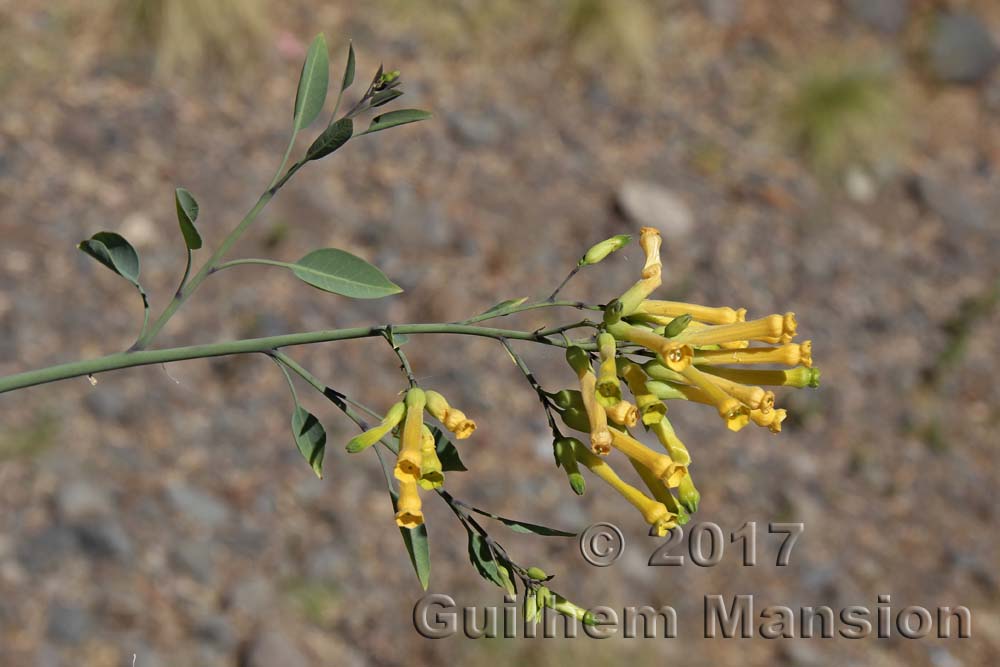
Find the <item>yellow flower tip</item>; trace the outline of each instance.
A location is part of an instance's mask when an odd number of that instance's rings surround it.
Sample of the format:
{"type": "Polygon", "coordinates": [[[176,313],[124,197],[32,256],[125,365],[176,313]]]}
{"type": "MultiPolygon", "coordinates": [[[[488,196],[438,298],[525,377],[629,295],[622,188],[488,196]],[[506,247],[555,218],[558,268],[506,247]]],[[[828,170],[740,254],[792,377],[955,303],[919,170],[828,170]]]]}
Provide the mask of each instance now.
{"type": "Polygon", "coordinates": [[[606,427],[602,430],[596,430],[591,433],[591,448],[594,453],[601,456],[605,456],[610,452],[612,441],[612,436],[610,431],[606,427]]]}
{"type": "Polygon", "coordinates": [[[779,335],[782,343],[790,342],[795,336],[797,332],[797,323],[794,312],[787,312],[782,319],[782,330],[779,335]]]}
{"type": "Polygon", "coordinates": [[[413,529],[418,527],[424,523],[424,517],[421,510],[413,511],[400,511],[396,512],[395,517],[396,524],[401,528],[413,529]]]}
{"type": "Polygon", "coordinates": [[[607,414],[610,419],[616,423],[631,427],[635,426],[639,420],[639,409],[631,403],[625,400],[621,400],[613,406],[607,409],[607,414]]]}
{"type": "Polygon", "coordinates": [[[689,345],[673,343],[668,343],[664,348],[661,354],[663,363],[670,369],[676,372],[681,372],[691,365],[694,355],[693,348],[689,345]]]}
{"type": "Polygon", "coordinates": [[[717,408],[720,416],[724,419],[729,430],[737,432],[749,423],[751,410],[735,398],[731,398],[718,403],[717,408]]]}
{"type": "Polygon", "coordinates": [[[746,318],[747,310],[744,308],[737,308],[736,311],[736,322],[745,322],[746,318]]]}
{"type": "Polygon", "coordinates": [[[659,231],[654,228],[648,227],[643,227],[640,231],[640,244],[646,255],[646,261],[641,274],[643,279],[658,278],[661,273],[661,269],[660,250],[662,239],[659,231]]]}
{"type": "Polygon", "coordinates": [[[768,425],[771,432],[776,434],[781,432],[782,422],[787,418],[787,411],[784,409],[779,409],[774,411],[774,417],[770,424],[768,425]]]}
{"type": "Polygon", "coordinates": [[[462,411],[452,408],[446,416],[444,424],[448,430],[455,434],[457,439],[465,439],[471,436],[476,429],[476,423],[465,415],[462,411]]]}
{"type": "Polygon", "coordinates": [[[669,516],[661,519],[652,525],[656,536],[659,537],[665,537],[671,530],[677,526],[677,516],[668,512],[669,516]]]}
{"type": "Polygon", "coordinates": [[[768,413],[771,412],[775,404],[775,396],[774,391],[766,390],[762,399],[759,404],[759,410],[764,413],[768,413]]]}
{"type": "MultiPolygon", "coordinates": [[[[799,344],[799,362],[804,366],[811,369],[813,364],[812,353],[812,349],[811,340],[806,340],[799,344]]],[[[817,385],[818,383],[818,373],[817,375],[817,385]]]]}

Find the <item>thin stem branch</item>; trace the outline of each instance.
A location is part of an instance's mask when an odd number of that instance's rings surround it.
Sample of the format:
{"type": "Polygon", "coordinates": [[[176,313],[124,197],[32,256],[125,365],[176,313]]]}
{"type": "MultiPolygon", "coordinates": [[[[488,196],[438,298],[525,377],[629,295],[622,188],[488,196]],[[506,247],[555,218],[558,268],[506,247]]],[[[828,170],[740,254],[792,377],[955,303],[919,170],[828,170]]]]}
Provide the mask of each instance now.
{"type": "Polygon", "coordinates": [[[548,302],[553,302],[558,294],[579,271],[583,267],[580,265],[576,265],[564,279],[551,295],[547,299],[548,302]]]}
{"type": "Polygon", "coordinates": [[[528,367],[521,356],[516,353],[506,338],[500,338],[499,341],[506,350],[515,364],[522,373],[530,385],[535,391],[544,409],[548,424],[555,440],[563,436],[557,425],[551,408],[551,404],[548,393],[543,390],[532,372],[528,367]]]}
{"type": "Polygon", "coordinates": [[[417,383],[411,368],[408,358],[399,345],[397,345],[393,337],[393,328],[390,326],[383,331],[383,336],[393,350],[400,362],[400,369],[405,375],[411,388],[416,387],[417,383]]]}
{"type": "MultiPolygon", "coordinates": [[[[123,352],[92,359],[67,363],[7,376],[0,378],[0,393],[51,382],[125,368],[193,359],[252,353],[264,353],[286,347],[325,342],[381,336],[387,325],[379,326],[324,330],[191,346],[123,352]]],[[[395,333],[408,335],[423,334],[453,334],[529,341],[559,347],[567,347],[566,342],[547,337],[567,330],[592,325],[588,323],[574,323],[531,332],[478,326],[445,323],[391,325],[395,333]]],[[[593,341],[569,341],[587,350],[596,350],[593,341]]]]}

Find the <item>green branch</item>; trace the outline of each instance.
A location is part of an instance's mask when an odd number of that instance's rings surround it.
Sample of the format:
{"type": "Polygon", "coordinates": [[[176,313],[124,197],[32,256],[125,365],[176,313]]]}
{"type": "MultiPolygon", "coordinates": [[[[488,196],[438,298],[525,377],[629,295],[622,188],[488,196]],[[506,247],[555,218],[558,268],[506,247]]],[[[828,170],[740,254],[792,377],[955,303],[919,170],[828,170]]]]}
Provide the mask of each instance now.
{"type": "MultiPolygon", "coordinates": [[[[361,327],[307,332],[199,345],[118,353],[94,359],[79,361],[21,373],[0,378],[0,393],[61,380],[132,367],[185,360],[252,353],[270,353],[279,348],[325,342],[383,336],[387,325],[369,327],[361,327]]],[[[547,337],[591,324],[577,322],[530,332],[469,325],[439,323],[392,325],[392,331],[397,334],[451,334],[531,341],[566,348],[566,341],[554,340],[547,337]]],[[[585,349],[595,349],[593,343],[578,342],[585,349]]]]}

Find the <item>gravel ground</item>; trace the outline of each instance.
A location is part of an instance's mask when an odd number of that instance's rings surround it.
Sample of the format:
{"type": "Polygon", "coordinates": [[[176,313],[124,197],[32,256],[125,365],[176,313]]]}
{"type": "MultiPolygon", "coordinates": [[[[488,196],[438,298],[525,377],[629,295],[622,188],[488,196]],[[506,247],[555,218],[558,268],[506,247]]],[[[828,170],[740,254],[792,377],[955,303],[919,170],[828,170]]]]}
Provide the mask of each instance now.
{"type": "MultiPolygon", "coordinates": [[[[676,409],[676,426],[692,450],[702,502],[697,518],[735,531],[746,521],[802,521],[807,527],[787,568],[773,567],[774,536],[760,535],[761,564],[743,567],[731,547],[719,567],[650,568],[644,563],[655,546],[638,520],[604,488],[577,500],[553,466],[537,400],[494,341],[416,337],[406,347],[419,380],[461,400],[480,428],[462,448],[470,472],[448,478],[455,495],[502,514],[577,529],[601,519],[617,522],[630,540],[622,562],[600,571],[583,564],[573,541],[497,533],[520,561],[558,573],[557,588],[585,605],[673,605],[680,616],[678,639],[424,641],[412,628],[411,609],[421,594],[401,545],[375,458],[341,455],[352,426],[323,399],[305,398],[331,436],[324,481],[315,480],[288,435],[289,397],[280,374],[265,357],[194,361],[128,370],[20,391],[0,398],[0,662],[5,665],[161,665],[390,665],[497,661],[553,665],[629,660],[640,666],[682,659],[686,665],[992,665],[1000,661],[1000,548],[994,492],[1000,468],[993,426],[1000,417],[996,298],[1000,194],[1000,71],[990,63],[989,35],[1000,35],[1000,9],[994,2],[667,2],[644,5],[648,21],[619,38],[616,58],[601,55],[612,24],[596,37],[569,39],[565,4],[440,2],[423,11],[405,3],[292,3],[271,10],[253,62],[229,70],[211,61],[165,78],[150,75],[148,51],[120,48],[118,15],[43,2],[0,3],[0,375],[125,349],[137,333],[140,303],[122,282],[74,249],[76,242],[103,228],[121,231],[138,248],[154,308],[174,291],[184,259],[173,213],[172,188],[182,184],[199,198],[206,245],[218,243],[269,180],[286,142],[295,78],[309,34],[325,30],[337,63],[353,37],[362,76],[381,61],[403,71],[406,105],[434,110],[435,120],[360,140],[293,179],[234,253],[292,260],[317,247],[338,246],[373,260],[407,292],[375,303],[351,301],[312,290],[274,269],[234,269],[212,277],[162,333],[159,344],[182,344],[369,323],[459,320],[506,298],[548,293],[591,242],[653,222],[664,231],[665,296],[748,308],[752,315],[794,310],[824,375],[821,389],[786,396],[791,417],[779,438],[758,430],[731,435],[699,405],[676,409]],[[820,176],[782,140],[779,106],[807,62],[829,55],[891,62],[906,139],[845,179],[820,176]],[[755,593],[759,604],[877,607],[876,595],[890,593],[893,607],[967,605],[973,612],[972,639],[750,640],[701,639],[703,596],[755,593]],[[642,59],[626,57],[644,29],[650,40],[642,59]],[[964,17],[939,30],[941,12],[964,17]]],[[[341,391],[375,406],[387,406],[403,384],[392,353],[376,340],[295,349],[296,358],[341,391]]],[[[500,604],[500,596],[466,563],[464,534],[444,505],[427,507],[434,559],[431,591],[451,593],[461,604],[500,604]]],[[[575,279],[567,295],[603,303],[633,281],[641,255],[632,249],[575,279]]],[[[519,346],[546,388],[571,382],[558,352],[519,346]]],[[[509,326],[531,329],[571,313],[523,315],[509,326]]]]}

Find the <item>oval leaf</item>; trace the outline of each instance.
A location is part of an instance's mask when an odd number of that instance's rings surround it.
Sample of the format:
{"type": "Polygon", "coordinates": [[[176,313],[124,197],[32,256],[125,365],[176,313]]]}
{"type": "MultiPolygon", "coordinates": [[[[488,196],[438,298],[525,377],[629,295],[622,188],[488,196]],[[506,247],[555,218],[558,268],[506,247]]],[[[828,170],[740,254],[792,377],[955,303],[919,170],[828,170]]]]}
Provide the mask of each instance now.
{"type": "Polygon", "coordinates": [[[175,188],[175,201],[178,220],[185,243],[189,250],[196,250],[202,248],[203,242],[194,224],[199,214],[199,205],[191,193],[183,188],[175,188]]]}
{"type": "Polygon", "coordinates": [[[348,57],[343,77],[341,90],[344,91],[352,85],[355,75],[355,55],[352,42],[350,43],[348,57]]]}
{"type": "Polygon", "coordinates": [[[471,510],[477,513],[501,522],[515,532],[524,533],[529,533],[543,536],[574,537],[578,534],[576,533],[564,531],[537,524],[506,518],[484,510],[474,507],[470,507],[471,510]]]}
{"type": "Polygon", "coordinates": [[[457,471],[468,471],[462,462],[458,451],[456,447],[446,435],[441,430],[436,427],[430,427],[435,439],[435,448],[442,466],[442,472],[457,471]]]}
{"type": "Polygon", "coordinates": [[[413,109],[403,109],[386,113],[375,117],[369,127],[363,134],[367,134],[414,122],[420,121],[430,118],[432,114],[423,110],[413,109]]]}
{"type": "Polygon", "coordinates": [[[298,131],[312,123],[319,114],[324,104],[327,93],[329,73],[328,52],[324,35],[319,33],[310,46],[300,76],[294,108],[294,129],[298,131]]]}
{"type": "Polygon", "coordinates": [[[326,432],[322,425],[317,418],[297,404],[291,419],[293,436],[299,450],[319,478],[322,478],[322,469],[326,440],[326,432]]]}
{"type": "Polygon", "coordinates": [[[78,248],[133,284],[139,286],[140,265],[138,254],[125,238],[115,232],[99,232],[78,245],[78,248]]]}
{"type": "Polygon", "coordinates": [[[402,292],[401,288],[388,279],[380,270],[359,257],[340,249],[328,248],[311,252],[290,267],[296,276],[303,281],[320,289],[352,298],[367,299],[380,298],[402,292]]]}
{"type": "Polygon", "coordinates": [[[323,158],[343,146],[353,136],[353,121],[349,118],[343,118],[328,126],[309,148],[307,152],[307,160],[317,160],[323,158]]]}
{"type": "Polygon", "coordinates": [[[382,106],[395,99],[403,95],[403,91],[396,89],[387,89],[375,94],[372,98],[370,104],[371,109],[382,106]]]}

